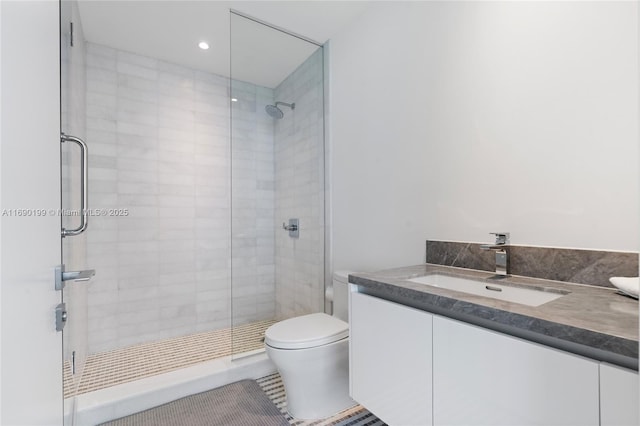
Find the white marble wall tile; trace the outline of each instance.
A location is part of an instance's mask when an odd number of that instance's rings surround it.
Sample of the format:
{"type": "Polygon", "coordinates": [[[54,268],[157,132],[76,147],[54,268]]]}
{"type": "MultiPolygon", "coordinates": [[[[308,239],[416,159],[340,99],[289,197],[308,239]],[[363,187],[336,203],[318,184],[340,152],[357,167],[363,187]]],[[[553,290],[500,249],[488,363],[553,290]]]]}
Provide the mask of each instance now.
{"type": "Polygon", "coordinates": [[[105,46],[89,43],[85,43],[86,65],[89,67],[94,67],[98,69],[105,70],[116,71],[116,50],[105,46]]]}
{"type": "Polygon", "coordinates": [[[276,196],[275,205],[276,226],[289,218],[298,218],[300,222],[300,238],[296,240],[290,239],[286,233],[276,233],[275,255],[276,261],[275,300],[278,317],[282,318],[324,310],[324,168],[322,78],[322,51],[318,50],[275,89],[276,100],[297,103],[294,111],[285,110],[285,117],[275,123],[275,177],[273,181],[276,196]]]}
{"type": "Polygon", "coordinates": [[[87,135],[90,142],[91,182],[90,197],[93,206],[130,209],[127,217],[95,217],[92,222],[93,236],[88,238],[87,259],[110,273],[102,274],[90,296],[89,305],[100,309],[89,310],[90,352],[230,325],[232,303],[237,314],[236,323],[271,318],[275,315],[275,213],[274,124],[264,111],[264,104],[273,103],[273,90],[242,83],[234,84],[242,101],[234,113],[234,144],[229,146],[229,79],[177,65],[89,43],[86,48],[87,64],[87,135]],[[240,286],[232,302],[230,289],[232,264],[240,286]],[[232,212],[235,216],[233,241],[230,227],[232,212]]]}

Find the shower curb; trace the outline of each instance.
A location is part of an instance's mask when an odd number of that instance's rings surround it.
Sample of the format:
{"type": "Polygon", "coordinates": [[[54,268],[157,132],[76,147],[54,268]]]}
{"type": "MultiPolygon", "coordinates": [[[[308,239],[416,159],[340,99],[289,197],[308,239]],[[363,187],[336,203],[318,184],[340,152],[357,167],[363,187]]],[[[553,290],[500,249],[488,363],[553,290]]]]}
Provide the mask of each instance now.
{"type": "Polygon", "coordinates": [[[256,379],[276,372],[276,368],[261,348],[253,355],[234,360],[229,356],[198,364],[193,366],[79,395],[75,397],[75,401],[65,401],[65,407],[77,407],[74,420],[72,412],[65,412],[65,424],[74,424],[78,426],[93,425],[116,419],[167,403],[177,399],[209,390],[244,379],[256,379]]]}

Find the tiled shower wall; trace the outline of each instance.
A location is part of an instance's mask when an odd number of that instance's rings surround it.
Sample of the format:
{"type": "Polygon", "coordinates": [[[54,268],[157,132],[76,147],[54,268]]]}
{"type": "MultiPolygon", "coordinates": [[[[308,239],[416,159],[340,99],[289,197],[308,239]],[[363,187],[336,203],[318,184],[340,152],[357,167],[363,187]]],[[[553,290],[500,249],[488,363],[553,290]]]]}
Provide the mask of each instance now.
{"type": "Polygon", "coordinates": [[[273,103],[273,90],[234,80],[232,84],[232,97],[238,101],[232,103],[232,231],[232,302],[233,322],[234,326],[258,320],[274,318],[275,312],[274,206],[274,121],[265,111],[265,106],[273,103]]]}
{"type": "Polygon", "coordinates": [[[297,315],[324,311],[324,147],[323,52],[321,47],[275,89],[275,100],[295,104],[294,111],[282,106],[284,118],[275,122],[275,181],[276,207],[275,216],[276,238],[276,309],[278,318],[285,318],[297,315]],[[300,222],[300,235],[298,239],[290,238],[282,228],[282,222],[288,222],[288,218],[298,218],[300,222]]]}
{"type": "MultiPolygon", "coordinates": [[[[117,209],[90,218],[91,232],[87,233],[87,264],[98,271],[89,288],[89,352],[96,352],[147,341],[230,326],[231,212],[228,79],[161,61],[89,43],[87,47],[87,136],[90,152],[90,209],[117,209]]],[[[274,280],[273,256],[267,260],[274,245],[273,222],[273,165],[267,165],[273,145],[272,121],[265,119],[263,103],[272,102],[271,90],[243,84],[242,105],[234,106],[234,138],[246,130],[245,143],[233,147],[234,188],[233,223],[234,311],[242,321],[274,317],[275,306],[273,294],[274,280]],[[256,292],[262,296],[248,297],[256,292]]]]}

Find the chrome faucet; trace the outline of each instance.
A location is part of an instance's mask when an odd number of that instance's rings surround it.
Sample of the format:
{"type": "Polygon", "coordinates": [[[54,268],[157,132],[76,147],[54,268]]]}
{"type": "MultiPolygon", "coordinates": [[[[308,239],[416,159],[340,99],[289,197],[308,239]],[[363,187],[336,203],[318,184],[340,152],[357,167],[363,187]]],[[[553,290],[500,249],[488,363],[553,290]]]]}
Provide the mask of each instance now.
{"type": "Polygon", "coordinates": [[[479,249],[486,250],[491,250],[495,251],[496,276],[508,276],[509,264],[508,253],[504,248],[509,244],[510,232],[495,232],[489,234],[495,235],[495,244],[482,244],[479,249]]]}

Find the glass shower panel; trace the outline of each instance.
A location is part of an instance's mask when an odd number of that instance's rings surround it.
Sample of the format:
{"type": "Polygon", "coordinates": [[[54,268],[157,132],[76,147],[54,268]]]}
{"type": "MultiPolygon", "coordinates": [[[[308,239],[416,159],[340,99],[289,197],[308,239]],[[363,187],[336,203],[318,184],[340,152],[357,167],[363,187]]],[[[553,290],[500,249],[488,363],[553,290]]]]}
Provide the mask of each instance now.
{"type": "MultiPolygon", "coordinates": [[[[228,64],[217,71],[205,60],[196,65],[154,56],[149,50],[129,51],[140,43],[108,44],[84,38],[102,26],[118,28],[119,17],[131,12],[154,20],[159,28],[170,28],[176,11],[192,17],[205,17],[198,26],[204,36],[209,25],[205,2],[82,2],[62,1],[61,43],[63,131],[86,139],[89,155],[88,201],[92,214],[86,234],[63,240],[64,261],[69,271],[95,268],[96,274],[89,283],[67,283],[64,293],[69,318],[64,332],[66,410],[71,413],[75,396],[231,355],[230,250],[230,125],[228,64]],[[73,21],[73,47],[69,32],[73,21]],[[90,17],[105,17],[97,22],[90,17]]],[[[63,145],[63,209],[78,209],[79,152],[63,145]]],[[[63,227],[77,227],[78,217],[62,217],[63,227]]],[[[185,48],[198,49],[193,40],[185,48]]]]}
{"type": "Polygon", "coordinates": [[[320,45],[233,12],[231,16],[231,188],[232,342],[234,355],[262,349],[263,331],[275,321],[324,310],[324,100],[323,50],[320,45]],[[286,231],[290,219],[298,219],[298,233],[286,231]]]}
{"type": "MultiPolygon", "coordinates": [[[[85,55],[82,28],[78,23],[78,6],[76,1],[61,1],[60,8],[61,100],[61,128],[63,133],[84,139],[86,136],[85,115],[85,55]],[[72,31],[75,38],[72,44],[72,31]]],[[[62,293],[68,316],[63,332],[63,372],[65,424],[69,425],[74,423],[75,397],[88,353],[88,333],[87,326],[88,304],[88,282],[67,281],[62,293]]],[[[75,144],[66,143],[62,145],[61,156],[61,183],[62,189],[61,210],[62,228],[71,229],[78,227],[81,204],[80,199],[80,167],[81,155],[75,144]]],[[[87,241],[86,233],[62,239],[62,261],[67,271],[78,271],[87,269],[86,248],[87,241]]]]}
{"type": "MultiPolygon", "coordinates": [[[[207,359],[230,355],[229,259],[230,241],[229,216],[229,141],[228,78],[209,71],[116,47],[87,42],[87,116],[90,159],[90,202],[93,208],[117,209],[123,215],[94,217],[88,233],[88,255],[98,272],[89,291],[89,349],[92,354],[144,348],[149,364],[130,372],[130,376],[158,374],[207,359]],[[199,347],[206,337],[207,346],[199,347]]],[[[155,12],[180,7],[179,2],[83,2],[82,7],[117,7],[121,5],[165,24],[161,17],[170,15],[155,12]]],[[[196,8],[199,2],[185,2],[183,8],[196,8]]],[[[130,364],[116,367],[122,370],[135,367],[130,364]]],[[[124,356],[114,362],[128,364],[124,356]]]]}

